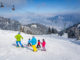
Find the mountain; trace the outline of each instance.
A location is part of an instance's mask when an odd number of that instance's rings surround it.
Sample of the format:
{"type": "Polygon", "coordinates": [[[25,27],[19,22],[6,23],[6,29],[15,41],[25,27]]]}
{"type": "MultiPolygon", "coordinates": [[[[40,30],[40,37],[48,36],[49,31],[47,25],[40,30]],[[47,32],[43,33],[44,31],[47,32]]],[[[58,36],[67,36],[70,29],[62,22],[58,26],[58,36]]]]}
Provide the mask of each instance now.
{"type": "Polygon", "coordinates": [[[60,14],[47,16],[45,15],[40,14],[42,15],[40,15],[33,13],[28,14],[30,13],[26,14],[28,13],[24,14],[23,14],[19,16],[16,16],[17,20],[20,22],[22,23],[20,24],[27,25],[25,24],[37,23],[45,25],[49,27],[52,27],[58,30],[59,31],[63,30],[64,28],[68,28],[68,27],[80,22],[80,14],[76,13],[72,14],[60,14]]]}
{"type": "Polygon", "coordinates": [[[71,26],[80,22],[80,14],[62,14],[64,15],[60,15],[49,17],[46,19],[50,21],[54,24],[51,25],[55,26],[55,25],[59,27],[61,27],[61,29],[67,28],[71,26]]]}
{"type": "MultiPolygon", "coordinates": [[[[38,23],[34,23],[23,25],[17,21],[15,20],[10,19],[8,18],[0,17],[0,29],[4,30],[8,30],[21,31],[28,34],[39,35],[46,34],[50,33],[48,31],[48,27],[42,24],[38,23]],[[22,27],[22,28],[21,29],[21,27],[22,27]]],[[[52,29],[52,30],[54,34],[57,30],[56,29],[52,29]]]]}
{"type": "Polygon", "coordinates": [[[59,21],[57,20],[62,20],[68,22],[66,21],[70,21],[74,23],[80,22],[80,14],[61,14],[63,15],[52,16],[54,17],[49,17],[48,20],[54,21],[54,19],[57,23],[59,21]]]}
{"type": "Polygon", "coordinates": [[[63,30],[71,26],[80,22],[80,14],[78,13],[62,14],[61,14],[53,15],[55,14],[50,15],[46,14],[47,15],[43,14],[38,14],[27,12],[29,13],[14,15],[16,16],[11,16],[10,18],[14,20],[14,19],[18,21],[23,25],[25,25],[35,23],[40,24],[53,28],[57,29],[59,31],[63,30]]]}
{"type": "Polygon", "coordinates": [[[0,17],[0,29],[5,30],[11,30],[18,31],[20,29],[20,25],[21,25],[18,21],[12,20],[8,18],[0,17]]]}
{"type": "Polygon", "coordinates": [[[80,40],[80,23],[76,24],[74,24],[74,25],[70,27],[65,30],[66,32],[67,34],[68,32],[68,38],[77,38],[77,40],[80,40]]]}
{"type": "Polygon", "coordinates": [[[24,32],[28,34],[32,34],[35,35],[33,34],[38,35],[47,34],[48,32],[48,27],[45,26],[41,24],[35,23],[31,23],[33,24],[23,25],[22,30],[22,32],[24,32]]]}

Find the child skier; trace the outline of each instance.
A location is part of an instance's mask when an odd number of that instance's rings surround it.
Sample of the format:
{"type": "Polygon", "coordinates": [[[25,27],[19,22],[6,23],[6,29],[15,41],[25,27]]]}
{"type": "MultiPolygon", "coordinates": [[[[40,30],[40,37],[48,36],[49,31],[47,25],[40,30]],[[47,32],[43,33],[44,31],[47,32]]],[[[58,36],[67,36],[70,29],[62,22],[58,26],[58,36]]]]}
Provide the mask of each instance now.
{"type": "Polygon", "coordinates": [[[32,47],[34,52],[37,52],[36,44],[37,42],[36,38],[33,36],[31,41],[32,47]]]}
{"type": "Polygon", "coordinates": [[[31,46],[31,40],[29,38],[28,42],[28,46],[31,46]]]}
{"type": "Polygon", "coordinates": [[[45,44],[46,46],[46,43],[44,39],[43,40],[42,44],[41,42],[42,46],[42,51],[46,51],[45,44]]]}
{"type": "Polygon", "coordinates": [[[40,44],[40,40],[38,40],[37,48],[41,48],[40,44]]]}
{"type": "Polygon", "coordinates": [[[21,44],[21,39],[23,39],[23,38],[20,34],[20,32],[15,36],[16,40],[16,44],[18,48],[20,43],[21,47],[23,47],[22,42],[21,44]],[[18,43],[19,43],[19,44],[18,45],[18,43]]]}

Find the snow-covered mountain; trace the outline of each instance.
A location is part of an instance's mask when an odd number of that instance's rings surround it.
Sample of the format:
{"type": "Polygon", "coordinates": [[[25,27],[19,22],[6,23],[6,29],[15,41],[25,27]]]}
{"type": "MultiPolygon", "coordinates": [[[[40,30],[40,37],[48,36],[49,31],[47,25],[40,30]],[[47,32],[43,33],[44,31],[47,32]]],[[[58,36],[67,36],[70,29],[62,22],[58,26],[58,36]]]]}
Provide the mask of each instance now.
{"type": "Polygon", "coordinates": [[[12,20],[8,18],[0,17],[0,29],[5,30],[15,30],[15,31],[20,29],[20,25],[21,25],[18,21],[12,20]]]}
{"type": "Polygon", "coordinates": [[[38,35],[36,34],[40,35],[44,34],[48,34],[48,27],[45,26],[41,24],[35,23],[31,23],[33,24],[24,25],[23,28],[24,32],[29,34],[33,34],[38,35]]]}
{"type": "Polygon", "coordinates": [[[48,26],[56,28],[58,30],[63,30],[63,29],[73,25],[80,22],[80,14],[76,13],[70,14],[62,14],[52,15],[54,14],[50,15],[46,14],[47,15],[42,14],[28,13],[24,14],[22,14],[18,16],[18,15],[15,17],[17,20],[21,22],[21,24],[25,25],[28,24],[34,23],[38,23],[48,26]]]}
{"type": "Polygon", "coordinates": [[[10,16],[4,16],[6,17],[10,17],[8,18],[14,19],[18,21],[22,24],[25,25],[33,23],[37,23],[45,25],[49,27],[52,27],[58,30],[59,31],[64,30],[64,29],[69,27],[80,22],[80,14],[79,13],[75,13],[71,14],[73,13],[67,14],[56,14],[58,15],[50,14],[52,15],[46,14],[39,14],[33,13],[27,12],[29,13],[19,14],[18,14],[10,16]]]}
{"type": "MultiPolygon", "coordinates": [[[[25,33],[32,34],[38,34],[39,35],[44,34],[48,34],[48,28],[50,28],[45,26],[45,25],[38,23],[33,23],[24,25],[20,25],[22,24],[17,21],[13,20],[12,20],[8,18],[0,17],[0,29],[5,30],[12,30],[17,31],[15,30],[19,31],[19,30],[25,33]],[[22,28],[21,29],[21,27],[22,27],[22,28]]],[[[56,29],[55,28],[55,30],[56,30],[56,29]]]]}
{"type": "Polygon", "coordinates": [[[80,22],[80,14],[61,14],[63,15],[58,15],[53,17],[49,17],[48,20],[53,22],[55,22],[53,23],[57,25],[57,23],[59,27],[60,25],[63,29],[65,27],[66,28],[71,26],[80,22]],[[65,26],[64,27],[64,25],[65,25],[65,26]]]}

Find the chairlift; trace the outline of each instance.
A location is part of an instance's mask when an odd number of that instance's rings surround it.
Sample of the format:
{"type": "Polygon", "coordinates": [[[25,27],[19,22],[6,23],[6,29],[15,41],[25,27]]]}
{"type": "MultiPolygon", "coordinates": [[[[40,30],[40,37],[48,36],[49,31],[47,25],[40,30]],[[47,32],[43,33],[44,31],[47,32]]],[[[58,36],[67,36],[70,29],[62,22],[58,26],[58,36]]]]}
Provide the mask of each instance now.
{"type": "Polygon", "coordinates": [[[2,9],[4,6],[2,2],[0,6],[2,9]]]}
{"type": "Polygon", "coordinates": [[[12,10],[15,11],[15,6],[13,4],[12,10]]]}

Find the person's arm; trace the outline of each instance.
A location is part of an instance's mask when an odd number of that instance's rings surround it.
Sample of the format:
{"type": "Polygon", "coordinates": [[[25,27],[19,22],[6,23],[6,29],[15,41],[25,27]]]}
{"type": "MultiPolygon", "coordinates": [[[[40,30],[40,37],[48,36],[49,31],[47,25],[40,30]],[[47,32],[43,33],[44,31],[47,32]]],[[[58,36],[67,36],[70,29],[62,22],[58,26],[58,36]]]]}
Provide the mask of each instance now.
{"type": "Polygon", "coordinates": [[[17,38],[17,36],[14,37],[17,38]]]}
{"type": "Polygon", "coordinates": [[[23,37],[22,38],[23,40],[23,37]]]}
{"type": "Polygon", "coordinates": [[[22,35],[21,38],[23,39],[22,35]]]}
{"type": "Polygon", "coordinates": [[[32,43],[32,40],[30,40],[30,43],[32,43]]]}
{"type": "Polygon", "coordinates": [[[46,45],[46,42],[45,43],[46,45]]]}

